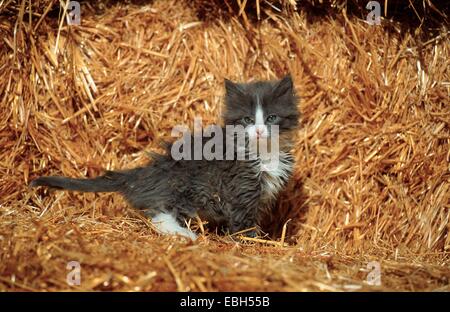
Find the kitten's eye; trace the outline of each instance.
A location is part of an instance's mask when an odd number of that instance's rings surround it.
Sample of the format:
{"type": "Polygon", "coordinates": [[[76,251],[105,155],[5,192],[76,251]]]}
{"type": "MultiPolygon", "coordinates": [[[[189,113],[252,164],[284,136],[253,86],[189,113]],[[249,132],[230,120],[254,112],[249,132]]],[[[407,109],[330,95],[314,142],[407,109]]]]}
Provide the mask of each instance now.
{"type": "Polygon", "coordinates": [[[252,124],[254,122],[252,118],[248,117],[244,117],[244,119],[243,119],[246,124],[252,124]]]}
{"type": "Polygon", "coordinates": [[[266,119],[266,121],[270,123],[274,122],[277,118],[277,116],[275,115],[269,115],[266,119]]]}

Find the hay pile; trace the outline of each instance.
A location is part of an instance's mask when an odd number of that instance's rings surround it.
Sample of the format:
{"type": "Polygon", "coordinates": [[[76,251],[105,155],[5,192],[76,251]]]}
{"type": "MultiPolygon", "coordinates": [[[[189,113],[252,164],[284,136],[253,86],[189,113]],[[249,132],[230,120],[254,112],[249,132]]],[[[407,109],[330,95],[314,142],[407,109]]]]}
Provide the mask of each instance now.
{"type": "Polygon", "coordinates": [[[382,26],[373,26],[342,9],[330,17],[289,6],[291,1],[282,1],[282,14],[264,1],[257,1],[260,21],[253,19],[239,0],[237,13],[228,0],[216,6],[222,13],[212,20],[205,17],[209,10],[201,0],[188,5],[181,1],[159,1],[143,2],[102,1],[94,6],[82,1],[81,26],[67,26],[57,1],[39,1],[30,8],[27,1],[0,1],[0,261],[0,290],[194,290],[286,290],[449,290],[450,212],[450,44],[445,22],[434,28],[405,29],[404,24],[383,20],[382,26]],[[38,175],[59,174],[76,177],[94,177],[106,169],[131,168],[149,161],[145,151],[157,151],[161,138],[168,138],[174,124],[191,124],[195,116],[202,116],[204,124],[216,122],[220,111],[223,80],[273,79],[289,71],[293,76],[301,99],[302,125],[295,144],[296,168],[293,180],[280,200],[274,223],[266,226],[273,242],[279,241],[285,225],[285,244],[244,242],[206,232],[195,244],[156,234],[147,220],[130,208],[119,195],[29,190],[26,184],[38,175]],[[78,287],[66,284],[68,261],[80,261],[82,281],[78,287]],[[381,264],[381,286],[371,286],[366,282],[371,260],[381,264]]]}

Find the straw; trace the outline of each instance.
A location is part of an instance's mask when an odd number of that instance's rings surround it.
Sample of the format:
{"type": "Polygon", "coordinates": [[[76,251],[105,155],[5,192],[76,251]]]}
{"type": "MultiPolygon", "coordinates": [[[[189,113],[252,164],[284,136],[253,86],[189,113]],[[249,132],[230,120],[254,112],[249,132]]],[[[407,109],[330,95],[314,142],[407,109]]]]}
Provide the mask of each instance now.
{"type": "Polygon", "coordinates": [[[450,213],[450,50],[446,2],[426,1],[405,8],[397,1],[386,1],[381,26],[371,26],[366,21],[367,9],[354,9],[361,2],[281,1],[154,1],[140,4],[118,1],[81,2],[81,25],[70,25],[61,20],[66,1],[17,1],[0,1],[0,259],[0,290],[41,291],[93,290],[132,291],[323,291],[398,290],[449,291],[450,213]],[[272,214],[261,226],[267,237],[241,238],[217,233],[201,220],[186,221],[200,237],[196,242],[158,234],[146,218],[131,208],[119,194],[92,194],[27,188],[30,181],[40,175],[64,175],[74,177],[94,177],[107,170],[132,168],[149,162],[147,152],[162,152],[160,143],[170,137],[172,127],[182,124],[191,126],[195,117],[202,116],[204,126],[220,121],[224,78],[240,81],[278,78],[290,71],[300,98],[301,121],[292,150],[296,163],[293,176],[272,214]],[[68,262],[78,260],[81,270],[81,285],[67,285],[68,262]],[[375,263],[380,265],[381,285],[372,285],[369,277],[375,263]]]}

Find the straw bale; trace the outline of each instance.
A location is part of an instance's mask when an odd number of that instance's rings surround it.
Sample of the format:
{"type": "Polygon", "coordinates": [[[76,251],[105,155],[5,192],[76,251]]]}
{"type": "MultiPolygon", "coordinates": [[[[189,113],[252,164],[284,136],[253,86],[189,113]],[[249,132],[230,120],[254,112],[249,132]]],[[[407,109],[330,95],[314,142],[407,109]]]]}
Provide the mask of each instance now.
{"type": "MultiPolygon", "coordinates": [[[[71,290],[194,291],[221,290],[333,291],[386,290],[449,290],[450,212],[450,48],[446,15],[440,2],[434,6],[441,22],[412,28],[399,21],[384,19],[381,26],[369,26],[360,15],[341,7],[328,15],[315,15],[293,1],[227,1],[216,3],[218,16],[202,1],[154,1],[116,1],[82,2],[81,26],[69,26],[64,19],[64,1],[19,1],[0,1],[0,234],[0,290],[49,291],[71,290]],[[192,220],[191,227],[202,235],[196,243],[158,235],[146,219],[128,206],[118,194],[90,194],[28,189],[28,182],[39,175],[59,174],[76,177],[94,177],[106,169],[131,168],[148,162],[147,151],[160,151],[159,142],[169,137],[174,124],[191,124],[195,116],[202,116],[204,125],[220,121],[224,78],[242,81],[277,78],[290,71],[301,99],[302,124],[293,147],[296,160],[295,174],[282,196],[272,219],[265,224],[266,237],[241,241],[237,236],[225,236],[207,231],[200,220],[192,220]],[[80,261],[82,281],[78,287],[66,284],[68,261],[80,261]],[[380,263],[382,284],[374,287],[366,282],[372,262],[380,263]]],[[[434,10],[430,1],[424,1],[426,9],[434,10]]]]}

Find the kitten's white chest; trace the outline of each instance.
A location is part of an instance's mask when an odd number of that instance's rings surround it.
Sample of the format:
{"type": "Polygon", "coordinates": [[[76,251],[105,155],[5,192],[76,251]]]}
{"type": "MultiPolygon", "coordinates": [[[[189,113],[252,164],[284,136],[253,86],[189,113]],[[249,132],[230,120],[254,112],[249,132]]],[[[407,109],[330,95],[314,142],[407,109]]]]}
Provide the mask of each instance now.
{"type": "Polygon", "coordinates": [[[293,168],[293,162],[292,158],[289,154],[285,153],[280,153],[279,159],[274,163],[264,163],[263,160],[260,164],[260,168],[261,190],[262,191],[261,198],[263,203],[269,203],[276,199],[281,190],[283,189],[287,182],[292,172],[293,168]]]}

